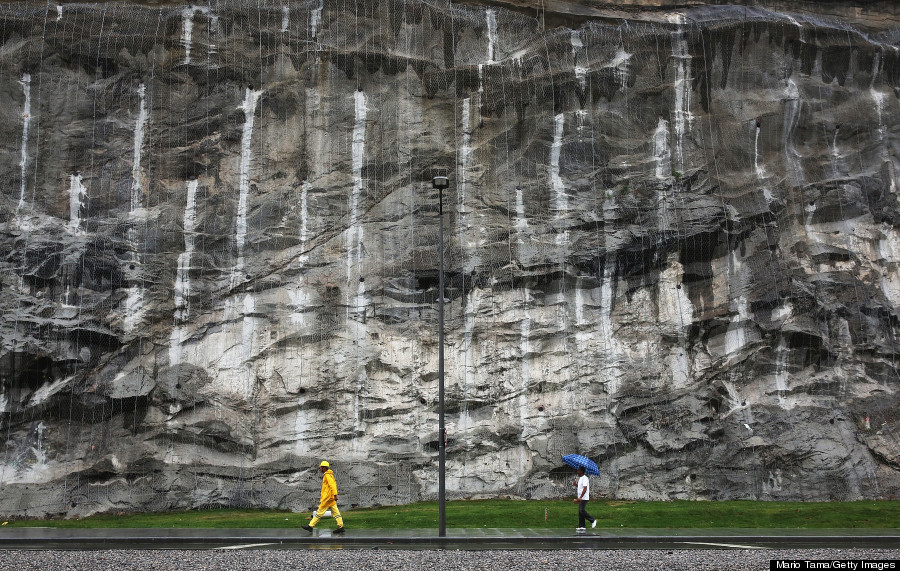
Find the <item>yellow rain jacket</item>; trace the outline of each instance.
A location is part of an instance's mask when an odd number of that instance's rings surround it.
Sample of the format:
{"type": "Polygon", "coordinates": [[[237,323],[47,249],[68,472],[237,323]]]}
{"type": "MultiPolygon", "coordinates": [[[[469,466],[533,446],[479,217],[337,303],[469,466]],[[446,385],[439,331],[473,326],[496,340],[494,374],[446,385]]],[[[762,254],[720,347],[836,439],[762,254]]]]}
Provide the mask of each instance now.
{"type": "Polygon", "coordinates": [[[320,501],[320,506],[327,506],[336,502],[337,492],[337,487],[332,469],[328,469],[323,475],[321,494],[320,501]]]}
{"type": "Polygon", "coordinates": [[[332,469],[328,469],[323,475],[320,503],[319,507],[310,522],[309,527],[312,528],[325,516],[327,510],[330,509],[339,529],[343,532],[343,520],[336,503],[337,493],[337,487],[332,469]]]}

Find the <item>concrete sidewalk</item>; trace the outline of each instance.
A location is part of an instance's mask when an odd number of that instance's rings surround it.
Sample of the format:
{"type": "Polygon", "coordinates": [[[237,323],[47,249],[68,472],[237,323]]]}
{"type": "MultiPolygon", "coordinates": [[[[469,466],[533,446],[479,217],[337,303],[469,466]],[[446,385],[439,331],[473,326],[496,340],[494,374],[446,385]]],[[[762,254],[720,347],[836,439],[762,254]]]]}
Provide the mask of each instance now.
{"type": "Polygon", "coordinates": [[[125,549],[459,549],[463,550],[510,549],[766,549],[864,548],[900,549],[900,529],[841,529],[819,530],[761,529],[597,529],[578,535],[573,530],[517,528],[447,529],[447,537],[438,537],[437,529],[372,529],[354,530],[350,527],[343,536],[332,535],[330,528],[316,529],[312,535],[300,529],[101,529],[0,528],[0,549],[120,550],[125,549]]]}

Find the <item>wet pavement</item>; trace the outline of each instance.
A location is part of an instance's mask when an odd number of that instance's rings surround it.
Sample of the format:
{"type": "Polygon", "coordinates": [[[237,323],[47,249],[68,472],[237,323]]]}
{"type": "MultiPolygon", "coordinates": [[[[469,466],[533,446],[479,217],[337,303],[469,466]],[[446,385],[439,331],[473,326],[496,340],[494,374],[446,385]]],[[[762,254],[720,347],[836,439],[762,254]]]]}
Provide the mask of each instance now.
{"type": "Polygon", "coordinates": [[[812,530],[777,529],[599,529],[576,535],[575,530],[516,528],[448,529],[446,537],[439,537],[436,529],[349,529],[345,535],[335,536],[329,528],[316,529],[312,535],[300,529],[94,529],[0,528],[0,550],[39,550],[51,549],[72,550],[199,549],[383,549],[536,550],[585,549],[809,549],[819,548],[840,549],[858,548],[900,549],[900,529],[834,529],[812,530]]]}

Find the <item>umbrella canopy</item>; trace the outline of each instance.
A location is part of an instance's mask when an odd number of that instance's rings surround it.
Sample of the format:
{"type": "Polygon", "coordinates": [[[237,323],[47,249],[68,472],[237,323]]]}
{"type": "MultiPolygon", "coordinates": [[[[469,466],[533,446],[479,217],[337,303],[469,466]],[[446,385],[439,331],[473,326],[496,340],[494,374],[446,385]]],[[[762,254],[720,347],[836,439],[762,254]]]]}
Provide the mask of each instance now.
{"type": "Polygon", "coordinates": [[[587,475],[599,476],[600,474],[598,467],[595,462],[584,456],[576,454],[570,454],[562,457],[562,461],[573,468],[584,468],[587,475]]]}

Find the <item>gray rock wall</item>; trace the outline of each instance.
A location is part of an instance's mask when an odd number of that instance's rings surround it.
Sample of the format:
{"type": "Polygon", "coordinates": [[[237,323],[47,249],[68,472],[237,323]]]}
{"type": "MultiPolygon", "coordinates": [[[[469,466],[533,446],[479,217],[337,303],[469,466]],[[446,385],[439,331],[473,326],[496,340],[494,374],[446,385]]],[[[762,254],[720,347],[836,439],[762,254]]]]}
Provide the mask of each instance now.
{"type": "Polygon", "coordinates": [[[737,7],[702,7],[626,17],[614,13],[566,14],[564,27],[522,11],[409,0],[230,3],[185,6],[0,4],[0,307],[0,442],[0,513],[26,515],[238,505],[308,509],[318,498],[318,460],[331,460],[347,504],[401,503],[436,497],[438,201],[430,176],[447,171],[453,183],[444,197],[447,277],[446,356],[449,496],[559,497],[571,491],[561,455],[577,451],[599,461],[601,493],[629,499],[851,499],[893,497],[900,489],[900,383],[898,379],[900,76],[900,30],[856,28],[852,22],[737,7]]]}

